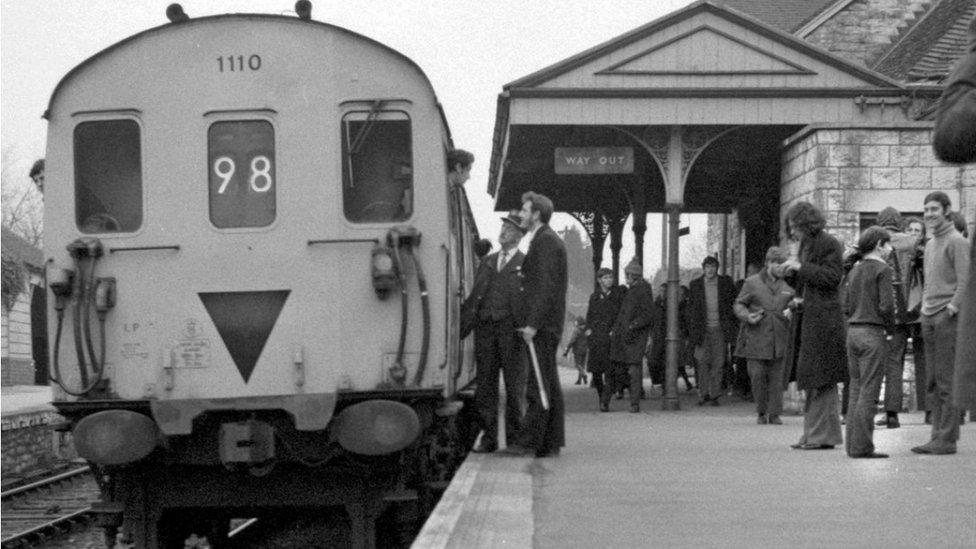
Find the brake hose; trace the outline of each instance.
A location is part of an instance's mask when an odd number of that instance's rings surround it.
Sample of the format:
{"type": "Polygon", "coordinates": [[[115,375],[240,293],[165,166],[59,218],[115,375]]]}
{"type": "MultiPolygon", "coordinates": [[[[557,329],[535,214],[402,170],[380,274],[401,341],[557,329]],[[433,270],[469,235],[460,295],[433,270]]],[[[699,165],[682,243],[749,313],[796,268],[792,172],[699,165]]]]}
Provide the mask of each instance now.
{"type": "Polygon", "coordinates": [[[423,321],[423,330],[421,351],[414,379],[414,385],[419,386],[422,380],[428,356],[430,340],[430,305],[426,278],[419,258],[411,249],[411,257],[416,271],[421,298],[423,321]]]}
{"type": "Polygon", "coordinates": [[[82,335],[82,319],[81,321],[84,283],[84,272],[81,257],[75,257],[75,269],[78,274],[74,281],[72,293],[75,299],[72,305],[72,325],[75,348],[79,370],[82,388],[88,385],[87,363],[86,364],[82,335]]]}
{"type": "Polygon", "coordinates": [[[391,373],[396,383],[402,385],[406,374],[406,370],[403,364],[403,360],[405,347],[408,324],[408,292],[404,267],[400,253],[400,247],[399,238],[395,238],[392,243],[393,245],[393,258],[401,294],[401,326],[397,354],[394,364],[391,369],[391,373]]]}
{"type": "MultiPolygon", "coordinates": [[[[105,318],[99,313],[101,351],[100,360],[96,361],[94,349],[91,341],[89,317],[90,309],[90,300],[94,298],[93,285],[89,282],[87,286],[88,291],[83,295],[80,288],[86,288],[84,272],[80,258],[76,258],[76,271],[80,274],[75,281],[73,291],[75,302],[73,306],[73,327],[76,351],[78,359],[81,389],[77,391],[72,390],[67,387],[62,379],[60,368],[60,342],[63,331],[64,309],[57,309],[58,317],[55,338],[53,358],[53,370],[51,378],[66,394],[80,397],[88,393],[100,383],[103,377],[104,367],[106,356],[106,339],[105,318]],[[81,322],[85,322],[85,342],[89,353],[95,376],[93,380],[89,383],[87,369],[82,342],[82,331],[81,322]],[[84,309],[84,319],[80,318],[82,300],[85,300],[84,309]]],[[[94,266],[95,259],[93,257],[89,275],[89,279],[94,279],[94,266]]]]}

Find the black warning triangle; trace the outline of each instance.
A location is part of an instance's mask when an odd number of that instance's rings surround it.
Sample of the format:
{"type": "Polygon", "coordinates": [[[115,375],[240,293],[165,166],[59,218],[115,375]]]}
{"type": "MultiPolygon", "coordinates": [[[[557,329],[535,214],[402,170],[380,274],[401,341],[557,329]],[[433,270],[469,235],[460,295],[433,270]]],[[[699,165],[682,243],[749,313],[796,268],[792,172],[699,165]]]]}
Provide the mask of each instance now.
{"type": "Polygon", "coordinates": [[[201,299],[246,384],[247,383],[266,342],[290,293],[290,289],[278,291],[198,293],[201,299]]]}

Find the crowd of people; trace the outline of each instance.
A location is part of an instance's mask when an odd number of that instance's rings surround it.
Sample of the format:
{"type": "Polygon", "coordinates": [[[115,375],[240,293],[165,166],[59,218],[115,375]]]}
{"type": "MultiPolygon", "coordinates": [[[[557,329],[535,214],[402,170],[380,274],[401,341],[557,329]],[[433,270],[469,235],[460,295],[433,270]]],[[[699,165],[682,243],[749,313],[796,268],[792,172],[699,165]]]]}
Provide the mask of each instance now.
{"type": "MultiPolygon", "coordinates": [[[[826,218],[814,204],[804,201],[792,204],[784,217],[785,246],[768,248],[763,266],[751,266],[748,276],[737,285],[719,273],[719,259],[709,256],[702,261],[703,274],[681,289],[679,301],[679,373],[689,391],[694,387],[686,369],[693,366],[700,405],[719,406],[730,385],[755,402],[758,425],[782,425],[783,393],[792,380],[804,395],[803,430],[794,450],[827,450],[843,445],[850,458],[888,458],[873,445],[874,427],[900,428],[907,344],[912,342],[917,407],[931,426],[930,440],[910,449],[917,454],[943,455],[956,453],[959,428],[967,410],[976,409],[976,234],[967,242],[967,224],[944,191],[932,191],[922,200],[923,218],[903,217],[895,208],[885,208],[849,249],[825,230],[826,218]],[[875,420],[884,383],[883,417],[875,420]]],[[[478,373],[477,400],[484,432],[474,452],[497,451],[498,374],[505,377],[507,455],[554,456],[565,444],[564,410],[555,361],[564,318],[567,281],[565,247],[548,225],[554,207],[550,199],[532,192],[523,195],[521,210],[503,218],[499,252],[486,255],[491,243],[484,243],[474,289],[463,305],[462,334],[475,330],[478,373]],[[529,239],[528,252],[523,256],[516,248],[521,239],[529,239]]],[[[640,412],[645,362],[652,385],[664,383],[666,324],[665,285],[656,298],[637,259],[625,266],[626,286],[617,286],[613,271],[603,268],[596,273],[597,288],[590,297],[586,317],[577,318],[564,357],[571,349],[578,372],[577,385],[588,381],[597,392],[600,411],[608,413],[613,395],[629,391],[631,412],[640,412]]],[[[976,31],[969,52],[950,77],[939,106],[934,137],[934,152],[946,163],[976,162],[976,31]]],[[[462,151],[449,157],[452,181],[463,184],[474,157],[462,151]]]]}

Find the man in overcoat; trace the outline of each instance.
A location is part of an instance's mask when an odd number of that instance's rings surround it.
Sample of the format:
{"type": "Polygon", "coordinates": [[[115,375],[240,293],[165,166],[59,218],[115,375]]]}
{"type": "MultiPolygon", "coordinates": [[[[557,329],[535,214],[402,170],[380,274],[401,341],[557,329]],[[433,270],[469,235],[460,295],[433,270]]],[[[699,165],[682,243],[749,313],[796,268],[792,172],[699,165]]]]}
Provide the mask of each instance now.
{"type": "Polygon", "coordinates": [[[609,411],[609,401],[613,392],[613,376],[610,353],[610,333],[619,310],[623,297],[626,292],[625,288],[615,285],[612,270],[608,268],[600,268],[597,273],[598,288],[589,298],[586,320],[589,350],[588,359],[588,368],[592,375],[593,385],[597,392],[601,411],[609,411]]]}
{"type": "MultiPolygon", "coordinates": [[[[934,147],[936,155],[945,162],[960,163],[976,163],[976,18],[969,25],[967,52],[960,60],[948,79],[939,104],[934,132],[934,147]]],[[[972,411],[976,409],[976,230],[970,238],[969,276],[959,316],[952,401],[956,409],[972,411]]]]}
{"type": "Polygon", "coordinates": [[[563,398],[557,368],[556,355],[565,317],[565,303],[567,287],[567,261],[565,245],[548,223],[554,210],[552,202],[548,197],[529,191],[522,196],[521,220],[529,241],[529,247],[522,265],[521,326],[519,330],[525,343],[524,359],[529,362],[528,346],[534,347],[541,376],[541,389],[531,365],[527,377],[526,397],[527,407],[522,429],[515,445],[510,445],[504,452],[509,455],[545,457],[556,456],[565,444],[565,423],[563,398]],[[549,406],[547,410],[543,405],[540,390],[546,390],[549,406]]]}
{"type": "Polygon", "coordinates": [[[695,346],[695,356],[697,363],[696,375],[700,393],[699,406],[708,403],[718,407],[720,397],[723,393],[722,388],[723,370],[728,352],[728,345],[735,340],[737,333],[737,322],[733,309],[733,302],[736,298],[734,283],[730,276],[718,275],[719,262],[714,256],[707,256],[702,263],[703,275],[691,281],[689,294],[688,315],[689,337],[690,343],[695,346]]]}
{"type": "MultiPolygon", "coordinates": [[[[640,397],[642,389],[642,363],[648,338],[655,318],[652,287],[642,276],[642,267],[635,258],[625,268],[628,287],[611,332],[611,357],[614,367],[626,371],[629,377],[630,411],[635,414],[640,411],[640,397]]],[[[609,403],[609,391],[600,404],[609,403]]]]}
{"type": "Polygon", "coordinates": [[[764,267],[757,273],[746,278],[734,305],[734,312],[742,323],[734,355],[746,359],[754,399],[756,404],[758,424],[782,424],[780,417],[783,405],[784,375],[783,361],[789,339],[789,321],[784,314],[795,293],[785,281],[774,275],[771,269],[787,259],[788,253],[781,247],[771,247],[767,252],[764,267]]]}
{"type": "Polygon", "coordinates": [[[483,434],[480,443],[472,450],[477,453],[492,453],[498,448],[498,398],[499,372],[503,374],[506,397],[505,420],[507,444],[513,443],[520,427],[522,413],[521,402],[524,374],[520,355],[521,343],[516,330],[517,326],[515,313],[518,309],[521,290],[520,271],[525,255],[516,247],[524,234],[517,213],[504,218],[499,238],[501,251],[486,255],[479,265],[471,294],[462,306],[463,311],[475,318],[475,351],[477,367],[477,386],[475,398],[483,434]]]}

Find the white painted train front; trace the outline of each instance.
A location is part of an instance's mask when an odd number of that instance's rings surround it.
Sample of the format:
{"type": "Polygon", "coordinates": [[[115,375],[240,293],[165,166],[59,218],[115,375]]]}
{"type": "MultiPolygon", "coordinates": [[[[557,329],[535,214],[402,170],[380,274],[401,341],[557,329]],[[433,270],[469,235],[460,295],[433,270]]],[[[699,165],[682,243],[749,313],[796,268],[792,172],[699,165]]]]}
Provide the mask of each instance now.
{"type": "MultiPolygon", "coordinates": [[[[122,524],[140,546],[163,546],[204,528],[218,540],[230,516],[293,505],[297,488],[310,506],[339,502],[356,509],[362,499],[342,494],[383,492],[391,484],[421,492],[447,473],[467,433],[453,403],[473,376],[471,349],[458,338],[459,301],[472,277],[475,228],[463,189],[448,184],[445,155],[453,143],[430,82],[416,65],[395,51],[345,29],[309,20],[305,3],[298,2],[299,17],[237,14],[188,19],[171,5],[173,22],[122,40],[76,67],[57,85],[49,105],[44,239],[51,307],[52,376],[60,385],[55,404],[72,424],[77,449],[104,475],[102,515],[110,530],[122,524]],[[182,476],[148,490],[145,475],[182,476]],[[206,496],[186,497],[193,481],[212,485],[206,496]]],[[[359,544],[372,544],[371,520],[365,520],[359,544]]]]}

